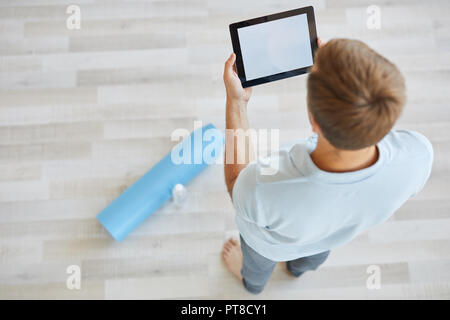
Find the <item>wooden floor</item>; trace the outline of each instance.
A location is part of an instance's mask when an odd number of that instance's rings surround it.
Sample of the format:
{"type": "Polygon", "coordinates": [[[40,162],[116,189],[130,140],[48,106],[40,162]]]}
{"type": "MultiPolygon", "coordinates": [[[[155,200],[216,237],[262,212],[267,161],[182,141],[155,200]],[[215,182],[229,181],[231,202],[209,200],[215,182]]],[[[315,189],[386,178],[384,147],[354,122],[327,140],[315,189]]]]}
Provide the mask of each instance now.
{"type": "MultiPolygon", "coordinates": [[[[177,0],[173,1],[131,0],[0,0],[0,298],[112,299],[116,298],[285,299],[335,298],[380,299],[450,299],[450,3],[445,0],[343,0],[337,1],[249,0],[177,0]],[[222,82],[223,62],[231,51],[228,24],[239,20],[308,5],[315,5],[318,33],[322,38],[349,37],[363,40],[396,63],[406,76],[409,100],[398,127],[417,130],[425,134],[434,144],[435,160],[431,178],[424,191],[406,204],[388,221],[333,252],[323,267],[296,280],[289,277],[280,263],[264,292],[256,297],[249,294],[226,270],[219,256],[224,240],[238,232],[233,220],[234,211],[224,185],[223,168],[217,165],[209,168],[190,184],[188,204],[181,211],[169,203],[146,221],[122,243],[115,243],[95,218],[97,213],[171,149],[170,132],[179,127],[191,129],[196,119],[224,128],[224,90],[222,82]],[[81,30],[66,29],[66,7],[74,2],[81,7],[81,30]],[[81,290],[69,290],[66,286],[66,267],[79,264],[82,273],[81,290]],[[381,30],[368,30],[366,8],[373,3],[381,7],[381,30]],[[368,290],[366,268],[373,263],[381,268],[381,290],[368,290]]],[[[305,109],[306,76],[294,78],[256,87],[249,106],[250,124],[256,128],[280,128],[282,142],[310,135],[305,109]]]]}

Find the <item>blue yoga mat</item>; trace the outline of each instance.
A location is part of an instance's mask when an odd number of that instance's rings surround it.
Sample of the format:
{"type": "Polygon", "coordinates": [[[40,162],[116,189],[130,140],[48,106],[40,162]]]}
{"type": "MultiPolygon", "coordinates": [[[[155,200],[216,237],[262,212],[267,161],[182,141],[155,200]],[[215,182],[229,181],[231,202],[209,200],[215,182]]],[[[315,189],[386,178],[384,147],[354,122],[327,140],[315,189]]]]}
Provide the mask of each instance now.
{"type": "Polygon", "coordinates": [[[120,241],[125,238],[128,234],[172,197],[172,189],[177,184],[186,185],[218,157],[221,156],[221,152],[224,141],[222,134],[212,123],[195,130],[187,137],[173,148],[171,153],[166,156],[97,215],[97,218],[115,240],[120,241]]]}

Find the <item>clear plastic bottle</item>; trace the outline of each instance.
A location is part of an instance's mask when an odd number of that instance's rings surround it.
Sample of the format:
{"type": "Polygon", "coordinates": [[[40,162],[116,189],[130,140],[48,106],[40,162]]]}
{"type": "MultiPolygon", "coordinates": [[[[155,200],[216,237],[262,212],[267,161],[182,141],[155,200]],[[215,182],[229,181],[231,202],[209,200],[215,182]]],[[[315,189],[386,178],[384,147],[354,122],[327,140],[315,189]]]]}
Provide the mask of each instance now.
{"type": "Polygon", "coordinates": [[[181,208],[186,203],[187,197],[187,190],[184,186],[183,184],[177,184],[173,187],[172,192],[172,198],[174,203],[176,207],[181,208]]]}

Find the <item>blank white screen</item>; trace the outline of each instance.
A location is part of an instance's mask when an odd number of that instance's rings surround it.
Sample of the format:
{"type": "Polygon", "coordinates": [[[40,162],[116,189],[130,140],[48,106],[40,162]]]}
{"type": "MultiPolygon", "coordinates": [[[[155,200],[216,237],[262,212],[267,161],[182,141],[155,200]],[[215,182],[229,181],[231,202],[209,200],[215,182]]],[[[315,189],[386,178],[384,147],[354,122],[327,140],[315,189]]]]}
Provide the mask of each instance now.
{"type": "Polygon", "coordinates": [[[246,81],[309,66],[313,65],[307,17],[307,13],[299,15],[259,24],[241,28],[238,29],[238,34],[246,77],[246,81]]]}

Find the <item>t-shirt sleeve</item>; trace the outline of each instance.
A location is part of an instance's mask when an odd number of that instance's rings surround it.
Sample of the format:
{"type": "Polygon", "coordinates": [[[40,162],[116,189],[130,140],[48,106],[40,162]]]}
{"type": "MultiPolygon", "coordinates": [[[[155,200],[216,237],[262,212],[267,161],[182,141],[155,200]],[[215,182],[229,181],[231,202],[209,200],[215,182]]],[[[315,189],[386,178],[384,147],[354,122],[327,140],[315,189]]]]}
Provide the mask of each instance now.
{"type": "Polygon", "coordinates": [[[419,186],[413,195],[414,196],[418,194],[424,187],[430,176],[432,168],[434,157],[434,153],[432,145],[430,141],[423,135],[419,133],[414,131],[409,132],[415,137],[422,147],[423,153],[423,164],[424,168],[423,173],[423,177],[419,186]]]}
{"type": "MultiPolygon", "coordinates": [[[[245,221],[253,223],[264,228],[267,224],[267,213],[265,210],[265,204],[267,207],[267,202],[271,203],[273,208],[273,203],[277,201],[272,188],[270,188],[271,183],[284,180],[290,177],[289,174],[290,167],[289,152],[283,149],[274,152],[268,157],[260,157],[255,161],[248,164],[239,174],[237,178],[232,192],[233,198],[233,203],[236,210],[236,215],[245,221]]],[[[273,218],[277,213],[271,210],[270,214],[273,218]]]]}
{"type": "Polygon", "coordinates": [[[236,215],[239,215],[240,218],[248,222],[257,223],[258,202],[256,201],[256,197],[257,177],[259,173],[259,164],[256,162],[252,162],[240,172],[235,182],[232,192],[233,203],[236,210],[236,215]]]}

